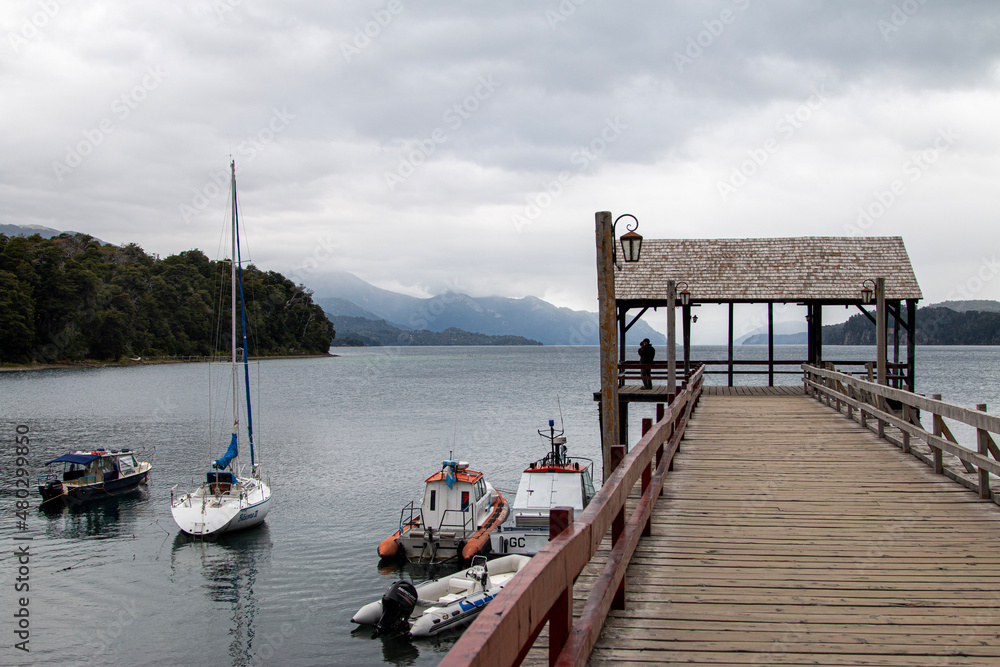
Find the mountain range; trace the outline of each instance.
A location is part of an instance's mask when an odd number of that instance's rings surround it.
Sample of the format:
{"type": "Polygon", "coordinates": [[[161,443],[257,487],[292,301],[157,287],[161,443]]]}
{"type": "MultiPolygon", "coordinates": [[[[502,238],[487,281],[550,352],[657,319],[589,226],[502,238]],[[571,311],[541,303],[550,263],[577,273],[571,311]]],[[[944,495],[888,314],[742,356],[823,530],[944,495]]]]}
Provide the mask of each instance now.
{"type": "MultiPolygon", "coordinates": [[[[422,330],[441,332],[451,329],[495,336],[519,336],[548,345],[595,345],[599,343],[597,313],[558,307],[539,298],[473,297],[453,291],[427,298],[414,297],[378,288],[349,273],[340,272],[328,279],[327,296],[314,295],[314,300],[332,320],[340,338],[349,334],[354,318],[382,321],[403,331],[422,330]]],[[[655,344],[665,343],[665,337],[640,320],[630,329],[629,339],[637,341],[647,337],[655,344]]]]}

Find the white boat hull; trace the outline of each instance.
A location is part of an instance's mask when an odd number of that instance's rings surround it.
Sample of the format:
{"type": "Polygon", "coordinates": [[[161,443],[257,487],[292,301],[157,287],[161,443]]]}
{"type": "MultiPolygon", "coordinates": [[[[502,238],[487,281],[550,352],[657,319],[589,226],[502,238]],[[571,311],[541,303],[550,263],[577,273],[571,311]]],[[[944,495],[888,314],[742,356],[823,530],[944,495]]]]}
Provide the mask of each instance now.
{"type": "Polygon", "coordinates": [[[537,554],[549,541],[549,529],[521,529],[509,527],[501,527],[500,531],[491,535],[491,543],[492,553],[499,555],[518,554],[531,556],[537,554]]]}
{"type": "Polygon", "coordinates": [[[171,510],[175,522],[182,531],[195,537],[210,537],[253,527],[263,522],[269,510],[271,502],[271,490],[264,482],[257,480],[242,480],[230,493],[216,494],[211,493],[210,485],[206,484],[189,494],[183,496],[172,503],[171,510]],[[249,488],[240,489],[247,482],[252,482],[249,488]]]}
{"type": "MultiPolygon", "coordinates": [[[[481,611],[530,559],[526,556],[511,555],[486,562],[490,583],[486,591],[476,590],[467,574],[474,568],[469,568],[439,579],[423,583],[415,587],[419,599],[410,616],[410,635],[414,637],[433,636],[445,630],[465,624],[481,611]],[[441,606],[430,606],[422,602],[437,602],[441,606]],[[463,595],[458,591],[468,588],[468,594],[463,595]]],[[[375,625],[383,615],[381,598],[362,607],[351,619],[353,623],[375,625]]]]}

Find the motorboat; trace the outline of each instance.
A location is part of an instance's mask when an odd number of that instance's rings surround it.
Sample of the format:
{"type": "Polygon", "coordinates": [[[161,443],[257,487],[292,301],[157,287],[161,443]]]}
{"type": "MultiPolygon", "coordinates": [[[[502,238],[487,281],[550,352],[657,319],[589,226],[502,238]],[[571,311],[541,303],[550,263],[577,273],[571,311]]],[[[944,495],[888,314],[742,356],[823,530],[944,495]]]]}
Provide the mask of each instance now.
{"type": "Polygon", "coordinates": [[[231,161],[231,201],[232,205],[231,228],[232,258],[230,262],[231,299],[230,338],[230,362],[232,410],[232,429],[228,448],[223,456],[213,461],[203,483],[194,490],[176,498],[171,489],[171,512],[176,524],[183,532],[196,537],[213,538],[223,533],[249,528],[263,522],[269,510],[272,495],[269,476],[264,473],[255,448],[247,348],[246,304],[243,294],[242,265],[239,242],[239,220],[236,192],[235,164],[231,161]],[[249,466],[245,466],[240,456],[240,437],[250,453],[249,466]],[[243,376],[244,401],[240,397],[240,369],[243,376]],[[238,333],[242,333],[242,347],[237,347],[238,333]],[[237,319],[242,326],[237,329],[237,319]]]}
{"type": "Polygon", "coordinates": [[[149,462],[137,460],[132,449],[125,448],[120,450],[100,450],[71,452],[47,462],[46,466],[63,463],[62,472],[51,472],[40,475],[37,481],[38,489],[44,503],[62,500],[66,502],[83,501],[117,495],[135,490],[139,485],[147,482],[151,466],[149,462]]]}
{"type": "Polygon", "coordinates": [[[568,456],[564,430],[556,431],[553,420],[549,420],[548,431],[538,430],[539,435],[548,441],[549,451],[543,458],[532,463],[523,470],[510,515],[506,521],[491,536],[491,552],[495,554],[519,554],[534,555],[549,541],[549,513],[551,508],[559,506],[570,506],[578,514],[585,508],[595,494],[593,479],[594,464],[591,459],[568,456]]]}
{"type": "Polygon", "coordinates": [[[451,575],[417,585],[405,580],[394,581],[381,599],[363,606],[351,619],[356,624],[375,625],[375,636],[407,633],[411,637],[432,636],[468,623],[491,601],[531,558],[520,555],[510,555],[487,561],[486,556],[474,556],[471,567],[451,575]]]}
{"type": "Polygon", "coordinates": [[[398,530],[379,544],[378,553],[383,558],[405,556],[409,561],[433,563],[455,558],[467,563],[475,556],[490,551],[490,536],[507,517],[510,508],[504,496],[485,480],[483,473],[470,469],[468,462],[450,459],[442,461],[442,469],[426,479],[423,499],[419,507],[412,501],[401,510],[398,530]]]}

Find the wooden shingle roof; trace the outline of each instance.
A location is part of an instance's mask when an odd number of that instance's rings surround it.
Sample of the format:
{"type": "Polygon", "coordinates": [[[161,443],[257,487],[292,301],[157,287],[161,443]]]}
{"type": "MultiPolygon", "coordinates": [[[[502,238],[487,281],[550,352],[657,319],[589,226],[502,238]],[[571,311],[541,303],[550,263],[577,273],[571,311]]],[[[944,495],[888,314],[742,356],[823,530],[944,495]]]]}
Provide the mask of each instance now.
{"type": "Polygon", "coordinates": [[[797,237],[793,238],[705,239],[644,239],[639,263],[625,263],[619,258],[621,269],[615,271],[615,290],[617,301],[666,302],[667,280],[686,281],[693,302],[787,302],[812,300],[839,303],[859,301],[863,280],[886,277],[886,299],[921,299],[922,295],[901,237],[797,237]]]}

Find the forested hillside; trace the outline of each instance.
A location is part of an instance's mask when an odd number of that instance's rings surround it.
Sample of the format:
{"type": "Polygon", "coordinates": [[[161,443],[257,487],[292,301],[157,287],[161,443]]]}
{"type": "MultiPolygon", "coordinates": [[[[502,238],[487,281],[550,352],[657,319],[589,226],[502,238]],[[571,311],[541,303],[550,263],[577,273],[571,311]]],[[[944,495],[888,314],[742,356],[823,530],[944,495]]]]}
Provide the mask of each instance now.
{"type": "MultiPolygon", "coordinates": [[[[944,307],[936,306],[921,308],[917,311],[916,322],[917,326],[916,341],[918,345],[1000,345],[1000,313],[971,310],[960,312],[944,307]]],[[[876,341],[875,325],[864,315],[859,313],[842,324],[823,326],[823,343],[831,345],[874,345],[876,341]]],[[[900,341],[905,341],[905,330],[900,331],[900,341]]],[[[892,334],[892,321],[890,317],[889,330],[890,341],[892,334]]]]}
{"type": "MultiPolygon", "coordinates": [[[[146,254],[138,245],[106,246],[84,234],[64,234],[54,238],[0,236],[0,362],[83,360],[116,360],[123,357],[174,355],[210,356],[229,348],[230,289],[228,261],[211,261],[200,250],[190,250],[162,259],[146,254]]],[[[328,353],[334,329],[320,307],[312,303],[311,295],[277,272],[263,272],[251,265],[243,269],[251,355],[328,353]]]]}

